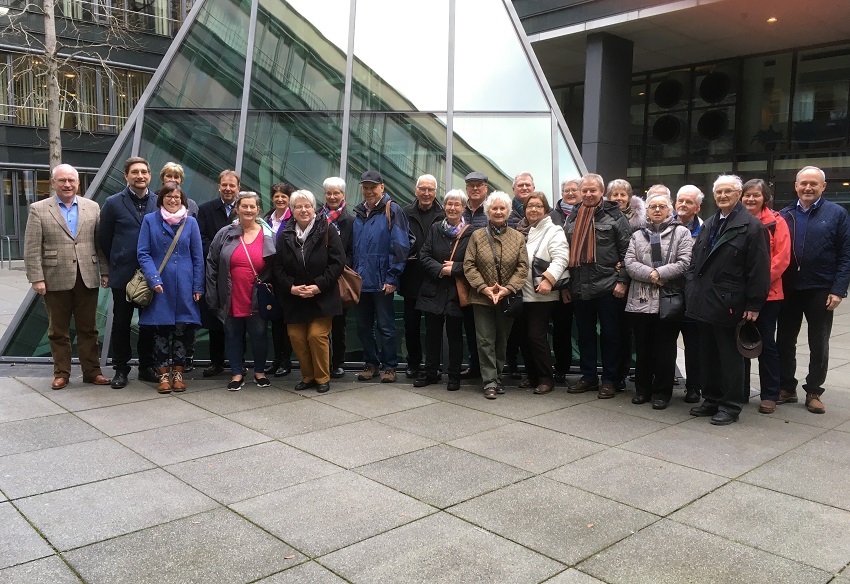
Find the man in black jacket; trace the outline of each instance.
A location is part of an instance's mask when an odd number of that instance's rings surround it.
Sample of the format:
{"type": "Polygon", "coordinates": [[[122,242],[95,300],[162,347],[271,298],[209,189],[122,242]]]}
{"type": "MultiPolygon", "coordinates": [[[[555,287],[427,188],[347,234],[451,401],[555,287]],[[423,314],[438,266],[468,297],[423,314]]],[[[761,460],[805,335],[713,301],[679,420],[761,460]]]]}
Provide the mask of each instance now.
{"type": "Polygon", "coordinates": [[[713,425],[727,425],[737,421],[743,404],[748,401],[748,383],[744,383],[744,359],[738,352],[736,340],[736,325],[743,319],[754,322],[767,298],[770,280],[770,260],[768,232],[760,220],[747,211],[740,202],[742,194],[742,180],[734,175],[720,175],[713,185],[713,192],[718,211],[704,223],[694,244],[691,264],[686,274],[686,316],[697,321],[700,341],[700,363],[703,374],[702,385],[703,403],[689,410],[693,416],[710,416],[713,425]]]}

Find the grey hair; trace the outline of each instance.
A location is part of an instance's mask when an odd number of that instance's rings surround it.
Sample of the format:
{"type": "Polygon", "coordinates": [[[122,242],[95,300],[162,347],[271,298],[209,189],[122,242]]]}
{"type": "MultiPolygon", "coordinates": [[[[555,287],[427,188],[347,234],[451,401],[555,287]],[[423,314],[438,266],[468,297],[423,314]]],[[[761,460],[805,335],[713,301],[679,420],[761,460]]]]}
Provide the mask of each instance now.
{"type": "Polygon", "coordinates": [[[450,199],[456,199],[461,200],[462,206],[466,206],[468,202],[468,198],[464,190],[460,189],[452,189],[445,194],[443,198],[443,204],[450,199]]]}
{"type": "Polygon", "coordinates": [[[811,170],[816,170],[820,173],[822,178],[822,182],[826,183],[826,177],[824,171],[818,167],[810,165],[808,165],[799,170],[795,178],[795,182],[799,182],[799,177],[804,171],[811,170]]]}
{"type": "Polygon", "coordinates": [[[743,183],[742,179],[738,176],[733,174],[721,174],[714,182],[712,187],[712,191],[716,190],[717,185],[722,182],[732,182],[736,190],[743,190],[743,183]]]}
{"type": "Polygon", "coordinates": [[[672,200],[669,194],[661,192],[651,192],[647,194],[646,204],[647,208],[647,214],[649,211],[649,204],[651,200],[662,198],[667,206],[670,211],[673,211],[674,207],[672,200]]]}
{"type": "Polygon", "coordinates": [[[666,185],[662,184],[655,184],[650,187],[647,191],[647,201],[649,195],[655,193],[661,193],[666,194],[669,198],[671,195],[671,191],[666,185]]]}
{"type": "Polygon", "coordinates": [[[258,211],[262,211],[262,204],[260,196],[256,192],[252,191],[240,191],[237,196],[234,207],[238,209],[240,205],[242,200],[249,198],[254,199],[258,209],[258,211]]]}
{"type": "Polygon", "coordinates": [[[633,190],[631,184],[627,180],[623,179],[614,179],[608,183],[606,192],[604,197],[608,198],[612,192],[616,189],[624,189],[630,199],[633,195],[633,190]]]}
{"type": "Polygon", "coordinates": [[[489,214],[489,209],[493,202],[498,200],[503,202],[509,210],[512,205],[512,201],[510,196],[506,193],[501,191],[494,191],[484,200],[483,205],[485,214],[489,214]]]}
{"type": "Polygon", "coordinates": [[[579,187],[583,182],[592,180],[595,181],[598,185],[600,191],[605,191],[605,183],[603,178],[601,175],[594,173],[590,173],[583,175],[579,183],[579,187]]]}
{"type": "Polygon", "coordinates": [[[314,209],[316,208],[316,201],[314,195],[310,191],[306,190],[296,190],[290,197],[290,207],[294,207],[297,199],[305,199],[311,204],[314,209]]]}
{"type": "Polygon", "coordinates": [[[534,179],[530,172],[524,171],[519,173],[514,177],[512,184],[512,188],[515,188],[518,179],[523,176],[528,176],[531,180],[532,183],[534,183],[534,179]]]}
{"type": "Polygon", "coordinates": [[[346,184],[342,178],[338,177],[330,177],[326,178],[322,185],[324,190],[326,191],[331,188],[337,188],[344,193],[346,184]]]}
{"type": "Polygon", "coordinates": [[[419,176],[416,182],[416,186],[418,187],[421,181],[426,180],[428,180],[434,182],[435,186],[437,185],[437,180],[433,175],[429,174],[424,174],[420,176],[419,176]]]}
{"type": "Polygon", "coordinates": [[[683,186],[678,190],[676,199],[677,197],[677,201],[680,195],[692,193],[695,191],[697,204],[700,205],[703,203],[705,195],[703,193],[697,186],[689,184],[683,186]]]}
{"type": "Polygon", "coordinates": [[[58,165],[51,170],[51,179],[55,178],[55,174],[57,170],[63,170],[73,172],[79,181],[79,174],[76,168],[71,165],[66,163],[63,163],[58,165]]]}
{"type": "Polygon", "coordinates": [[[564,186],[569,183],[572,183],[577,185],[575,186],[579,186],[581,182],[581,178],[570,178],[561,182],[560,188],[563,190],[564,186]]]}

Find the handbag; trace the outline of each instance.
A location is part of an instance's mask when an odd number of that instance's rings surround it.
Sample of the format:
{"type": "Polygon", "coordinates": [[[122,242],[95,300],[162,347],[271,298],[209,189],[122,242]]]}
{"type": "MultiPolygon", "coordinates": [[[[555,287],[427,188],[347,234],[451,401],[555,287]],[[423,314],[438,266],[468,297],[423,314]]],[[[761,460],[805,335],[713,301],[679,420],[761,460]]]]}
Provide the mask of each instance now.
{"type": "MultiPolygon", "coordinates": [[[[659,288],[659,319],[666,322],[673,321],[679,321],[685,316],[685,296],[683,288],[665,284],[659,288]]],[[[667,257],[665,263],[669,263],[674,238],[674,233],[668,246],[667,257]]]]}
{"type": "MultiPolygon", "coordinates": [[[[532,259],[532,282],[535,288],[540,284],[543,278],[543,274],[548,268],[551,262],[537,257],[536,254],[543,242],[543,237],[535,250],[532,259]]],[[[552,290],[560,290],[569,287],[569,271],[565,268],[559,279],[552,285],[552,290]]]]}
{"type": "MultiPolygon", "coordinates": [[[[283,317],[283,310],[273,291],[271,284],[262,281],[256,271],[243,238],[240,235],[240,240],[252,271],[255,277],[254,287],[257,298],[259,313],[260,317],[265,320],[275,320],[283,317]]],[[[263,237],[262,233],[258,236],[263,237]]]]}
{"type": "MultiPolygon", "coordinates": [[[[137,268],[134,274],[125,287],[126,300],[140,307],[146,307],[152,303],[154,293],[149,285],[141,268],[137,268]]],[[[160,265],[158,271],[161,274],[174,249],[186,222],[184,221],[178,229],[165,256],[160,265]]]]}
{"type": "MultiPolygon", "coordinates": [[[[340,298],[343,310],[358,305],[362,290],[362,277],[353,269],[345,264],[343,271],[338,280],[338,285],[340,298]]],[[[329,248],[327,229],[324,234],[324,239],[325,247],[329,248]]],[[[388,221],[389,219],[389,202],[387,205],[388,221]]]]}
{"type": "MultiPolygon", "coordinates": [[[[521,316],[523,299],[522,290],[520,290],[500,299],[498,307],[502,312],[505,317],[514,318],[521,316]]],[[[490,233],[489,227],[485,227],[486,233],[494,260],[497,273],[497,282],[502,286],[502,277],[500,267],[500,261],[496,255],[495,250],[490,233]]]]}
{"type": "MultiPolygon", "coordinates": [[[[469,298],[471,287],[465,276],[455,276],[455,283],[460,307],[465,307],[469,305],[469,298]]],[[[462,235],[467,229],[470,226],[467,224],[458,234],[448,260],[451,262],[457,248],[462,235]]]]}

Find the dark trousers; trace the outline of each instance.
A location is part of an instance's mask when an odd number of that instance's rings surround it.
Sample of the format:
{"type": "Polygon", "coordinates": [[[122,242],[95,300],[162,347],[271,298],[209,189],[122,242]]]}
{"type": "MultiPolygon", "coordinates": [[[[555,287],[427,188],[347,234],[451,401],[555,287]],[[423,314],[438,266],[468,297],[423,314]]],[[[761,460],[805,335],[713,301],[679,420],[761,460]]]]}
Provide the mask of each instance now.
{"type": "MultiPolygon", "coordinates": [[[[777,322],[781,304],[781,300],[772,300],[764,304],[755,323],[761,336],[762,342],[762,351],[759,357],[760,395],[760,400],[777,400],[780,392],[780,361],[776,337],[777,322]]],[[[749,387],[751,368],[751,359],[745,359],[745,386],[749,387]]]]}
{"type": "Polygon", "coordinates": [[[569,371],[572,361],[572,341],[573,307],[572,303],[564,303],[560,300],[553,303],[551,318],[553,323],[553,329],[552,342],[555,359],[554,367],[557,372],[565,374],[569,371]]]}
{"type": "Polygon", "coordinates": [[[463,352],[463,341],[462,336],[463,318],[425,312],[426,336],[425,373],[429,379],[436,381],[441,360],[443,331],[445,325],[448,344],[448,354],[449,360],[446,370],[450,379],[458,379],[460,375],[463,352]]]}
{"type": "Polygon", "coordinates": [[[470,370],[474,372],[480,371],[480,364],[478,352],[474,314],[472,305],[462,308],[464,327],[464,332],[466,336],[466,340],[467,350],[469,354],[469,358],[468,362],[470,370]]]}
{"type": "Polygon", "coordinates": [[[683,339],[686,373],[686,388],[690,391],[695,391],[700,392],[702,387],[700,359],[700,337],[696,321],[685,318],[680,322],[680,329],[683,339]]]}
{"type": "MultiPolygon", "coordinates": [[[[527,302],[523,304],[523,317],[521,323],[525,328],[519,332],[524,341],[520,345],[528,378],[535,386],[544,381],[551,383],[552,379],[552,360],[550,346],[548,340],[548,324],[555,302],[527,302]]],[[[517,328],[515,323],[513,329],[517,328]]]]}
{"type": "Polygon", "coordinates": [[[245,350],[245,336],[247,332],[252,347],[254,374],[261,374],[265,372],[268,347],[267,334],[267,322],[257,314],[245,317],[238,317],[228,316],[224,324],[227,352],[230,361],[231,375],[244,375],[243,357],[245,350]]]}
{"type": "Polygon", "coordinates": [[[164,368],[170,365],[182,367],[186,365],[186,361],[194,346],[196,325],[189,323],[177,323],[176,325],[164,326],[154,326],[150,327],[154,337],[153,356],[156,368],[164,368]]]}
{"type": "Polygon", "coordinates": [[[602,383],[614,383],[616,379],[619,356],[619,317],[617,300],[611,293],[600,297],[588,300],[573,299],[574,315],[577,324],[580,361],[581,378],[592,383],[597,381],[597,341],[596,324],[598,319],[600,327],[599,344],[602,355],[602,383]]]}
{"type": "Polygon", "coordinates": [[[273,346],[274,352],[273,359],[278,359],[284,364],[291,364],[291,355],[293,350],[288,333],[287,326],[282,317],[271,321],[273,346]]]}
{"type": "Polygon", "coordinates": [[[704,373],[702,383],[702,393],[706,402],[717,405],[719,409],[735,415],[740,413],[743,404],[748,401],[749,394],[744,382],[744,360],[737,349],[735,327],[716,326],[702,322],[697,322],[700,338],[700,350],[701,368],[704,373]]]}
{"type": "Polygon", "coordinates": [[[781,306],[778,319],[777,340],[780,363],[780,390],[795,392],[799,381],[795,378],[797,365],[796,356],[796,344],[804,315],[808,329],[808,343],[810,352],[808,373],[803,388],[807,393],[822,394],[824,390],[822,386],[827,376],[829,355],[829,341],[833,320],[833,311],[826,311],[826,303],[829,293],[828,289],[810,289],[812,290],[786,291],[781,306]]]}
{"type": "MultiPolygon", "coordinates": [[[[520,351],[520,346],[524,343],[526,326],[523,314],[520,314],[520,316],[516,317],[507,340],[505,362],[510,370],[516,370],[518,366],[518,358],[520,351]]],[[[529,365],[526,360],[526,367],[529,365]]],[[[522,311],[524,314],[524,306],[522,311]]]]}
{"type": "Polygon", "coordinates": [[[660,320],[658,314],[630,313],[635,339],[636,362],[635,367],[635,383],[637,395],[649,397],[653,400],[662,400],[668,403],[672,396],[676,364],[676,341],[679,329],[680,322],[666,322],[660,320]]]}
{"type": "Polygon", "coordinates": [[[331,342],[331,365],[332,369],[341,368],[344,366],[346,353],[346,328],[347,310],[343,310],[341,315],[334,316],[332,321],[331,342]]]}
{"type": "Polygon", "coordinates": [[[625,381],[631,367],[633,347],[633,339],[634,335],[631,317],[631,313],[625,312],[627,297],[619,298],[614,297],[618,308],[619,330],[619,339],[618,358],[615,376],[615,381],[620,382],[625,381]]]}
{"type": "Polygon", "coordinates": [[[223,324],[215,312],[209,309],[203,296],[199,303],[201,311],[201,318],[202,326],[208,329],[209,352],[210,364],[223,366],[225,362],[225,336],[223,324]]]}
{"type": "Polygon", "coordinates": [[[98,289],[86,287],[78,270],[74,288],[64,291],[49,291],[43,296],[48,317],[48,337],[54,365],[54,377],[70,378],[70,372],[72,355],[70,333],[71,316],[74,316],[77,348],[84,380],[89,382],[101,374],[98,345],[98,333],[96,325],[96,319],[98,296],[98,289]]]}
{"type": "MultiPolygon", "coordinates": [[[[116,371],[122,371],[127,374],[130,370],[129,362],[132,356],[131,343],[131,326],[135,305],[126,300],[126,291],[122,289],[112,288],[113,309],[113,316],[111,334],[111,345],[113,366],[116,371]]],[[[137,346],[137,351],[140,369],[146,367],[153,367],[153,331],[148,327],[139,327],[137,346]]]]}
{"type": "Polygon", "coordinates": [[[421,324],[423,313],[415,308],[417,298],[409,296],[404,296],[403,311],[405,335],[405,342],[407,354],[407,369],[418,369],[422,361],[421,324]]]}

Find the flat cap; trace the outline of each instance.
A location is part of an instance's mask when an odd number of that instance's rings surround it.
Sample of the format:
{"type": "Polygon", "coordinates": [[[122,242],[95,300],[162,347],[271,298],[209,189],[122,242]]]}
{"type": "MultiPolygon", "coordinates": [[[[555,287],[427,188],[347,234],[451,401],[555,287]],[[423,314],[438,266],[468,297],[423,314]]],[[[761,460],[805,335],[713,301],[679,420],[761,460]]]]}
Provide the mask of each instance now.
{"type": "Polygon", "coordinates": [[[368,183],[383,184],[384,182],[382,176],[376,171],[369,170],[365,172],[361,175],[360,183],[368,183]]]}
{"type": "Polygon", "coordinates": [[[485,174],[475,171],[477,172],[472,172],[468,174],[465,178],[465,182],[482,181],[486,183],[489,180],[485,174]]]}

